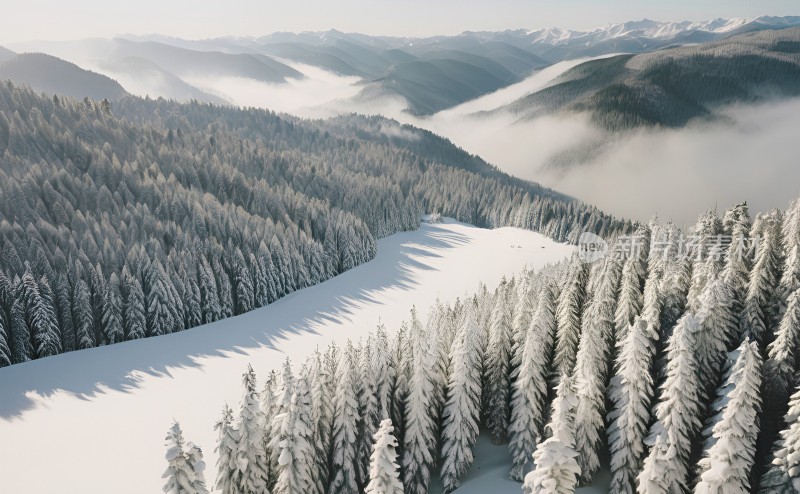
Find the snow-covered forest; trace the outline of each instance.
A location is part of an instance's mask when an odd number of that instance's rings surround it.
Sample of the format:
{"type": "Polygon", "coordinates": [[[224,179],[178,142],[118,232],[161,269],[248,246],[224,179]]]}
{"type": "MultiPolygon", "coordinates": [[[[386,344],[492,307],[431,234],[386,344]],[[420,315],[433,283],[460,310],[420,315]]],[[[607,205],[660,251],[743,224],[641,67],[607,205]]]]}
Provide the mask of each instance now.
{"type": "Polygon", "coordinates": [[[567,261],[503,281],[493,292],[485,288],[450,305],[439,304],[423,322],[414,311],[400,328],[379,327],[365,339],[319,350],[299,366],[288,362],[259,379],[249,367],[242,378],[244,398],[235,412],[225,403],[217,428],[217,462],[205,481],[197,451],[187,444],[176,464],[174,426],[168,438],[167,492],[199,493],[215,488],[225,494],[256,492],[289,493],[427,493],[435,481],[447,493],[459,488],[473,461],[473,448],[481,431],[510,449],[509,477],[519,481],[526,493],[572,493],[578,485],[590,485],[599,470],[611,470],[611,493],[794,493],[800,491],[800,394],[797,375],[800,340],[800,198],[784,212],[777,210],[751,218],[746,203],[737,205],[720,216],[714,211],[704,213],[686,235],[673,225],[639,225],[634,235],[644,242],[626,256],[609,255],[589,265],[577,254],[567,261]],[[168,490],[183,477],[196,483],[181,490],[168,490]],[[685,238],[693,239],[687,256],[685,238]]]}
{"type": "Polygon", "coordinates": [[[186,104],[130,97],[114,103],[44,96],[5,82],[0,89],[0,367],[65,352],[171,333],[249,311],[304,287],[314,285],[375,257],[376,240],[395,232],[416,229],[422,212],[437,212],[482,227],[519,226],[574,243],[584,229],[607,235],[630,226],[593,208],[532,183],[513,178],[434,135],[379,118],[343,117],[327,122],[305,121],[263,110],[223,108],[194,102],[186,104]]]}

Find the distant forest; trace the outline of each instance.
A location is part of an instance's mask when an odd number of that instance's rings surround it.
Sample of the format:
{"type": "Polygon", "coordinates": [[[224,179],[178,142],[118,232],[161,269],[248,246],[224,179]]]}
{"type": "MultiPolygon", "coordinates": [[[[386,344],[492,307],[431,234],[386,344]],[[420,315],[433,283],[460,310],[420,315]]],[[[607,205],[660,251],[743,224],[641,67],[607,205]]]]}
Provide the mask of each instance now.
{"type": "Polygon", "coordinates": [[[396,232],[418,228],[421,213],[436,212],[482,227],[516,226],[540,232],[560,241],[575,242],[583,230],[609,235],[632,227],[593,208],[537,185],[512,178],[435,135],[376,117],[349,116],[327,121],[305,121],[267,111],[129,97],[114,103],[42,95],[6,82],[0,88],[0,367],[71,351],[175,332],[253,310],[299,289],[314,285],[375,257],[376,240],[396,232]]]}

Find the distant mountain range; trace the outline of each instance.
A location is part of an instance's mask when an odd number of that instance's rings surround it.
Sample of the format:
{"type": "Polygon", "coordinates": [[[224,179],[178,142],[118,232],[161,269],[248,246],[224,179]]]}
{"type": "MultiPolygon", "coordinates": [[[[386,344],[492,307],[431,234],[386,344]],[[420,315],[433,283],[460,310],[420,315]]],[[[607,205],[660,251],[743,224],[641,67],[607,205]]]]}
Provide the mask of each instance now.
{"type": "MultiPolygon", "coordinates": [[[[116,80],[133,93],[186,101],[192,99],[219,104],[230,103],[229,96],[204,87],[204,81],[238,77],[277,86],[304,79],[308,66],[360,80],[360,94],[353,100],[361,103],[390,98],[402,98],[411,114],[430,115],[519,82],[535,71],[560,61],[611,54],[659,53],[676,48],[724,41],[752,32],[800,27],[800,17],[760,17],[753,19],[719,19],[703,22],[660,22],[644,19],[587,31],[559,29],[466,32],[459,35],[418,38],[371,36],[337,31],[294,33],[277,33],[261,37],[228,37],[196,41],[158,36],[89,39],[71,42],[29,42],[10,46],[17,52],[39,52],[53,55],[116,80]]],[[[611,58],[575,68],[559,86],[530,96],[505,108],[525,118],[549,111],[584,108],[593,111],[609,107],[616,91],[631,88],[631,84],[618,85],[629,77],[647,78],[668,76],[666,62],[656,68],[652,58],[647,70],[632,74],[627,60],[611,58]],[[597,93],[610,85],[609,92],[597,93]]],[[[37,59],[43,67],[34,68],[29,57],[17,63],[29,71],[5,69],[0,75],[41,90],[69,94],[81,88],[61,87],[62,80],[45,75],[53,60],[37,59]]],[[[641,121],[680,125],[688,118],[704,114],[703,105],[688,108],[694,104],[683,102],[679,115],[668,118],[661,114],[650,117],[640,112],[641,121]]],[[[0,47],[0,64],[13,62],[15,53],[0,47]]],[[[736,96],[736,90],[721,93],[720,101],[736,96]]],[[[685,76],[698,76],[699,66],[685,76]]],[[[712,53],[700,51],[698,56],[712,57],[712,53]]],[[[689,47],[677,54],[695,53],[689,47]]],[[[641,101],[648,106],[653,98],[641,101]]]]}
{"type": "Polygon", "coordinates": [[[26,53],[14,56],[0,63],[0,80],[9,80],[26,84],[36,91],[78,98],[88,97],[97,100],[105,99],[116,100],[128,94],[122,86],[116,81],[103,75],[83,69],[74,64],[49,55],[38,53],[26,53]]]}
{"type": "Polygon", "coordinates": [[[697,45],[673,48],[635,55],[628,54],[587,62],[567,71],[545,88],[493,111],[512,113],[520,119],[530,119],[560,111],[589,112],[597,124],[612,130],[654,125],[679,128],[694,118],[713,117],[720,106],[736,102],[754,102],[785,97],[800,96],[800,27],[775,31],[762,31],[739,35],[723,40],[697,45]]]}

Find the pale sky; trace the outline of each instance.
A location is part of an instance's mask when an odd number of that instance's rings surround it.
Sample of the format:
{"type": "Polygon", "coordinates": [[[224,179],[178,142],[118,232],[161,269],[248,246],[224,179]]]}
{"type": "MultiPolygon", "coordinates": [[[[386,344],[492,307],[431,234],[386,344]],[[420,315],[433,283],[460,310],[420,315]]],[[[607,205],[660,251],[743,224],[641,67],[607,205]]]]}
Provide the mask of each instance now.
{"type": "Polygon", "coordinates": [[[420,36],[439,34],[455,34],[468,30],[500,30],[514,28],[562,27],[576,29],[588,29],[616,22],[646,18],[668,21],[713,19],[719,17],[753,17],[761,15],[800,15],[798,0],[618,0],[602,2],[598,0],[225,0],[210,1],[202,0],[4,0],[0,10],[0,44],[34,40],[60,40],[93,37],[110,37],[120,34],[159,34],[192,39],[231,35],[257,36],[279,31],[318,31],[332,29],[369,34],[420,36]]]}

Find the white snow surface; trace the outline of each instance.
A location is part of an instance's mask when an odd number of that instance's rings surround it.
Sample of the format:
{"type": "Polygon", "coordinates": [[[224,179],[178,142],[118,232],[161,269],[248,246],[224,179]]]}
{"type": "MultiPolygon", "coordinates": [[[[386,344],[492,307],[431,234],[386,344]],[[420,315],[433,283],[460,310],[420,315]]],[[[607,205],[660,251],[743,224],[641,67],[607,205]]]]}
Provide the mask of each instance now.
{"type": "MultiPolygon", "coordinates": [[[[202,447],[207,465],[206,482],[212,486],[216,476],[215,434],[212,428],[226,401],[237,411],[242,395],[240,380],[247,364],[251,362],[261,380],[268,370],[276,369],[288,355],[296,364],[318,347],[363,337],[382,321],[390,331],[396,330],[415,305],[423,318],[437,297],[446,302],[475,291],[481,281],[493,288],[503,276],[515,275],[526,266],[536,268],[564,259],[575,249],[526,230],[510,228],[486,230],[448,220],[441,224],[423,224],[418,231],[395,234],[379,241],[377,258],[324,283],[287,296],[273,304],[241,316],[175,334],[67,354],[0,369],[0,474],[4,492],[34,494],[70,493],[137,494],[160,492],[166,467],[164,437],[173,419],[180,421],[186,439],[202,447]]],[[[482,492],[488,480],[496,494],[508,483],[510,492],[519,492],[520,484],[501,481],[506,472],[483,467],[471,474],[478,489],[458,492],[482,492]]],[[[497,454],[478,454],[478,465],[499,461],[497,454]]],[[[502,470],[511,466],[504,456],[502,470]]]]}

